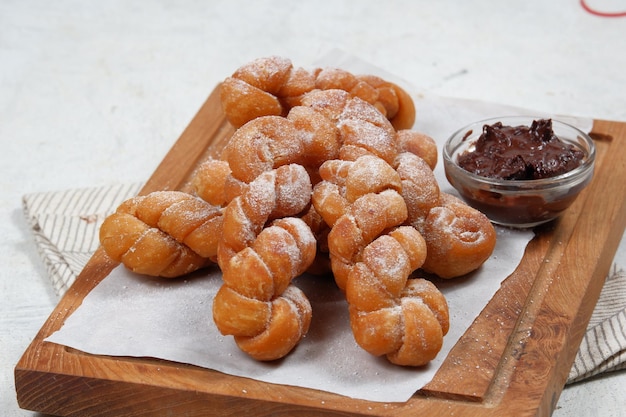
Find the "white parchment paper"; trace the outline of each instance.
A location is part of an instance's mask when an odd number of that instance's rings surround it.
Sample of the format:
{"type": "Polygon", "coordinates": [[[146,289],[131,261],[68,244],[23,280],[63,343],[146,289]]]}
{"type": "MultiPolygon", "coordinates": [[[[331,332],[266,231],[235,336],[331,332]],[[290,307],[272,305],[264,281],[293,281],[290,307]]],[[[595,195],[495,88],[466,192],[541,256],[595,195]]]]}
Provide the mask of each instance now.
{"type": "MultiPolygon", "coordinates": [[[[451,349],[498,289],[502,281],[516,268],[533,233],[497,227],[498,239],[495,251],[487,262],[477,271],[465,277],[444,282],[440,287],[449,302],[451,326],[440,355],[427,366],[420,368],[405,368],[391,365],[383,358],[372,357],[357,346],[352,337],[345,300],[331,279],[309,276],[298,277],[294,282],[309,296],[313,309],[313,319],[309,333],[292,353],[282,360],[270,363],[256,362],[239,351],[231,337],[221,336],[211,319],[212,298],[222,283],[218,268],[200,272],[179,280],[164,280],[138,276],[119,266],[95,288],[58,331],[45,340],[94,354],[159,358],[208,368],[236,376],[243,376],[267,382],[318,389],[354,398],[382,402],[404,402],[431,379],[451,349]]],[[[418,117],[415,129],[430,135],[437,141],[440,149],[448,136],[464,125],[482,119],[507,115],[539,115],[526,110],[491,103],[436,97],[413,89],[418,117]]],[[[390,75],[343,53],[331,53],[317,65],[332,65],[360,73],[380,74],[390,80],[390,75]]],[[[542,115],[569,122],[586,131],[591,129],[591,120],[559,117],[555,115],[542,115]]],[[[446,180],[440,163],[435,172],[443,191],[454,192],[446,180]]]]}

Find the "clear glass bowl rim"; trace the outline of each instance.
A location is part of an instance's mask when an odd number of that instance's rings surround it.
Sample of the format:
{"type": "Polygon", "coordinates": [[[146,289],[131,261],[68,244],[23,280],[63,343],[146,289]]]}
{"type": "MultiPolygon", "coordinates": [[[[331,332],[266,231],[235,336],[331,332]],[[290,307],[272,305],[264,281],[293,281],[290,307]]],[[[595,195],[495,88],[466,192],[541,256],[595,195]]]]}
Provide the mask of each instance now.
{"type": "MultiPolygon", "coordinates": [[[[588,134],[576,127],[570,124],[551,117],[533,116],[502,116],[485,119],[471,123],[455,131],[444,144],[443,153],[444,163],[447,162],[459,170],[469,179],[504,190],[524,190],[533,191],[562,186],[571,182],[576,183],[583,180],[593,168],[595,160],[596,151],[594,142],[588,134]],[[547,178],[530,180],[506,180],[481,176],[465,170],[458,165],[453,159],[454,152],[464,143],[463,138],[452,148],[454,139],[464,136],[467,131],[479,128],[481,133],[484,125],[490,125],[500,121],[504,125],[512,125],[509,121],[519,120],[516,125],[525,125],[530,126],[533,120],[545,119],[546,118],[552,119],[553,127],[558,125],[571,129],[583,138],[588,149],[581,149],[586,153],[586,157],[582,164],[572,170],[557,176],[547,178]]],[[[571,139],[558,136],[562,140],[572,144],[571,139]]]]}

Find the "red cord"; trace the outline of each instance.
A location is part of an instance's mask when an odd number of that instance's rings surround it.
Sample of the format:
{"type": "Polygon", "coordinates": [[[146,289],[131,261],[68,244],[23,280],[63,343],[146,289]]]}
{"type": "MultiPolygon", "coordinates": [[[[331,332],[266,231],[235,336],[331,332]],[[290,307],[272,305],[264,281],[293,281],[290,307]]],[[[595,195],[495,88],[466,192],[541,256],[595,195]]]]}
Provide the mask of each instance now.
{"type": "Polygon", "coordinates": [[[587,5],[586,1],[584,0],[580,0],[580,4],[585,11],[593,15],[603,17],[626,17],[626,11],[622,12],[604,12],[593,9],[587,5]]]}

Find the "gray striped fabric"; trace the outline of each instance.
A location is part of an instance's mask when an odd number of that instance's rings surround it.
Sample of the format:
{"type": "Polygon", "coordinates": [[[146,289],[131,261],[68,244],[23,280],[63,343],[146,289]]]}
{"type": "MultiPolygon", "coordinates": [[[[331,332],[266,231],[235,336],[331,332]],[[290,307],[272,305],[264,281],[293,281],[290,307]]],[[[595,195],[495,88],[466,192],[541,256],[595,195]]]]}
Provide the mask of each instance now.
{"type": "MultiPolygon", "coordinates": [[[[119,204],[138,193],[143,184],[133,184],[32,194],[23,197],[23,205],[25,213],[31,226],[38,249],[48,272],[54,290],[60,296],[70,287],[85,264],[99,245],[98,232],[103,219],[115,210],[119,204]]],[[[577,382],[602,373],[626,368],[626,271],[615,266],[608,277],[568,378],[568,383],[577,382]]]]}
{"type": "Polygon", "coordinates": [[[586,332],[568,377],[568,383],[578,382],[601,373],[626,369],[626,271],[615,266],[607,277],[598,302],[592,315],[586,332]]]}
{"type": "Polygon", "coordinates": [[[31,226],[37,247],[45,265],[55,292],[60,296],[70,287],[85,264],[99,245],[98,232],[103,220],[110,214],[125,200],[138,194],[143,184],[119,185],[94,188],[30,194],[23,197],[23,205],[26,216],[31,226]]]}

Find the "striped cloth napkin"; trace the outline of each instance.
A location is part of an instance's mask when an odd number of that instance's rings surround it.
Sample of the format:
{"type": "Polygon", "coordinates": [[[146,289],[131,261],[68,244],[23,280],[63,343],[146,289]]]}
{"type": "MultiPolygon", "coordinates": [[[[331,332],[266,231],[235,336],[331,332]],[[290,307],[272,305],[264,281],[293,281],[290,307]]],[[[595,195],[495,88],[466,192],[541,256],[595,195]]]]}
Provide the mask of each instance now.
{"type": "MultiPolygon", "coordinates": [[[[142,187],[141,183],[30,194],[23,196],[23,208],[32,230],[37,247],[45,265],[54,290],[60,296],[69,288],[93,253],[99,246],[98,232],[103,220],[117,208],[123,201],[138,194],[142,187]]],[[[608,276],[569,375],[567,383],[577,382],[599,374],[626,368],[626,276],[626,271],[615,265],[608,276]]]]}
{"type": "Polygon", "coordinates": [[[83,189],[74,189],[57,192],[33,193],[23,197],[23,208],[33,232],[38,251],[44,263],[53,287],[59,298],[69,288],[92,255],[99,246],[99,229],[105,218],[109,215],[125,200],[138,194],[142,187],[142,183],[83,189]]]}

